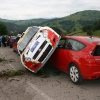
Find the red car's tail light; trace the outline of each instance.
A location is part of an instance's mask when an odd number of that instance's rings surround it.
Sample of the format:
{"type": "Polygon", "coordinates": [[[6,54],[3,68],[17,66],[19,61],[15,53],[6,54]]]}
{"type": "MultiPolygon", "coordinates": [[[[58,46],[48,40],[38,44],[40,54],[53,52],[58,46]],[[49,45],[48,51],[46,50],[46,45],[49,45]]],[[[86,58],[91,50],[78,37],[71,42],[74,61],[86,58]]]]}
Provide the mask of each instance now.
{"type": "Polygon", "coordinates": [[[94,50],[94,49],[90,51],[84,55],[84,58],[87,59],[93,59],[94,57],[93,58],[94,50]]]}

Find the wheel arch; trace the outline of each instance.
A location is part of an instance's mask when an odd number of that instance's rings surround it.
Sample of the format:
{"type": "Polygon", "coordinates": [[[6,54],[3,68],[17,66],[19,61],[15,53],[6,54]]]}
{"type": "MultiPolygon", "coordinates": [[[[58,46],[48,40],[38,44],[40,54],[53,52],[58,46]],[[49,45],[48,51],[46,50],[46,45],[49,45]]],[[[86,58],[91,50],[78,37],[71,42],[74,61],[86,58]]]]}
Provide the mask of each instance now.
{"type": "Polygon", "coordinates": [[[68,67],[68,74],[71,80],[74,84],[78,84],[82,83],[84,79],[83,80],[83,76],[78,65],[76,63],[72,62],[71,62],[68,67]],[[78,69],[79,73],[79,78],[77,82],[75,82],[71,79],[70,74],[70,69],[72,66],[70,65],[73,65],[78,69]]]}
{"type": "Polygon", "coordinates": [[[82,72],[79,66],[81,66],[76,62],[70,62],[68,66],[68,73],[69,75],[69,70],[71,65],[74,64],[76,65],[82,75],[82,72]]]}

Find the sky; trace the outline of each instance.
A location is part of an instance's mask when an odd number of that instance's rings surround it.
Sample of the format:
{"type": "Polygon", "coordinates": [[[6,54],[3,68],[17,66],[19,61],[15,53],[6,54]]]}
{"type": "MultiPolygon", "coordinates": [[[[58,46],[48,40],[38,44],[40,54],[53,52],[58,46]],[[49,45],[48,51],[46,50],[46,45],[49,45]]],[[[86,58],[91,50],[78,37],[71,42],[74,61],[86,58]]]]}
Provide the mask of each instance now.
{"type": "Polygon", "coordinates": [[[71,14],[73,14],[80,11],[89,10],[96,10],[100,11],[100,0],[0,0],[0,17],[1,19],[16,20],[25,20],[37,18],[59,18],[63,17],[68,16],[71,14]]]}

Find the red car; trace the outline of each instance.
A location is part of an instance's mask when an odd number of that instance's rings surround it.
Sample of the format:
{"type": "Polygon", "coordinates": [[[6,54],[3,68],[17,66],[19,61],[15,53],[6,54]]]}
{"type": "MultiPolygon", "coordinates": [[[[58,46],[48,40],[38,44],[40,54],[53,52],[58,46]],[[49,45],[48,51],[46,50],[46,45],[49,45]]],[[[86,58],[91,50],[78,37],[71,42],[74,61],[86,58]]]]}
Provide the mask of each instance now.
{"type": "Polygon", "coordinates": [[[93,37],[79,36],[64,36],[66,37],[62,37],[57,48],[53,54],[50,58],[49,60],[49,64],[50,64],[56,67],[66,73],[68,73],[70,78],[73,83],[78,84],[82,83],[83,81],[83,79],[97,79],[100,75],[100,38],[93,37]]]}
{"type": "Polygon", "coordinates": [[[12,45],[13,45],[12,48],[13,46],[13,50],[14,52],[18,52],[17,45],[17,43],[20,38],[21,37],[17,37],[14,41],[12,45]]]}

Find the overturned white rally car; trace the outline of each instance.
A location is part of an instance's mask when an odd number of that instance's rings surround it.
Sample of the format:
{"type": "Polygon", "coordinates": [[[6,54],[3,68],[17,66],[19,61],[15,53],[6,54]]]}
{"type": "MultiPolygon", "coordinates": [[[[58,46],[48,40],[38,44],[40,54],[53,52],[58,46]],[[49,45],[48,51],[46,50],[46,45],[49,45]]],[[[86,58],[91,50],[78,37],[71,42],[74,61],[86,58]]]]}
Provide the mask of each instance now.
{"type": "Polygon", "coordinates": [[[41,69],[50,57],[56,48],[59,41],[61,37],[58,33],[56,33],[52,28],[45,26],[46,27],[31,26],[33,27],[28,27],[26,31],[24,32],[23,33],[23,34],[18,42],[18,51],[20,55],[21,59],[21,62],[23,65],[24,66],[29,70],[35,73],[41,69]]]}

